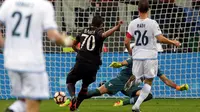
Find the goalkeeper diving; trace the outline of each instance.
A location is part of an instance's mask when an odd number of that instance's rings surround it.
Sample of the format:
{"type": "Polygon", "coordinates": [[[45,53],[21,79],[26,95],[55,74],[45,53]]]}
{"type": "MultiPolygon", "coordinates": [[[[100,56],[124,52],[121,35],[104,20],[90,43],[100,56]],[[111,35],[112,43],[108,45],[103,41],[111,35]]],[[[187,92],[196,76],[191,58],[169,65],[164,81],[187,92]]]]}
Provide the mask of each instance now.
{"type": "MultiPolygon", "coordinates": [[[[119,74],[116,78],[114,78],[107,82],[101,83],[99,88],[92,90],[88,91],[87,96],[84,98],[86,99],[90,98],[94,96],[100,96],[104,94],[114,95],[115,94],[120,91],[125,95],[129,97],[129,99],[125,100],[122,101],[122,100],[116,102],[113,106],[123,106],[135,103],[140,94],[140,90],[143,88],[138,87],[140,84],[144,79],[141,78],[140,80],[135,80],[135,76],[133,75],[132,74],[132,58],[127,58],[129,59],[122,61],[124,62],[112,62],[110,65],[110,67],[117,68],[123,67],[119,74]]],[[[188,90],[189,88],[188,84],[184,84],[180,86],[176,84],[172,81],[167,78],[159,69],[157,75],[166,85],[175,89],[178,91],[188,90]]],[[[151,92],[145,100],[146,101],[151,100],[153,97],[151,92]]],[[[68,101],[64,104],[60,106],[65,106],[69,104],[69,101],[68,101]]]]}

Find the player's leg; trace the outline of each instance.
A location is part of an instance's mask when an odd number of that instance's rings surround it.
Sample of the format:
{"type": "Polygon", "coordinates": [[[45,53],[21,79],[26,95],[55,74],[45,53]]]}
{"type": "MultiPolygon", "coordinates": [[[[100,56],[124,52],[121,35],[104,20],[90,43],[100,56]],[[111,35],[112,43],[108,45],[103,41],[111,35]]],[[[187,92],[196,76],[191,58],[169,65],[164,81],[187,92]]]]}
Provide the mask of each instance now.
{"type": "Polygon", "coordinates": [[[108,93],[108,89],[104,86],[106,85],[102,85],[98,88],[93,90],[88,91],[86,99],[87,97],[87,99],[95,96],[102,96],[100,95],[108,93]]]}
{"type": "Polygon", "coordinates": [[[80,91],[78,95],[77,102],[77,106],[76,104],[77,108],[78,108],[82,102],[83,100],[87,98],[88,88],[88,86],[96,80],[96,75],[99,68],[99,66],[96,66],[88,64],[84,64],[83,67],[84,65],[83,70],[85,66],[87,68],[85,68],[86,70],[89,66],[90,68],[91,69],[86,72],[85,73],[84,71],[85,75],[82,80],[82,86],[80,91]]]}
{"type": "Polygon", "coordinates": [[[72,68],[68,74],[66,79],[66,83],[69,94],[71,98],[75,97],[75,85],[78,80],[80,80],[80,77],[77,76],[79,70],[78,66],[79,66],[77,62],[76,63],[73,68],[72,68]]]}
{"type": "Polygon", "coordinates": [[[89,91],[87,97],[90,98],[94,96],[101,96],[102,94],[106,94],[106,93],[110,95],[113,95],[120,91],[124,89],[124,83],[118,78],[114,78],[110,80],[111,81],[106,82],[98,88],[94,90],[89,91]]]}
{"type": "Polygon", "coordinates": [[[100,96],[104,94],[108,93],[109,90],[104,86],[106,85],[102,85],[98,88],[93,90],[88,91],[86,95],[87,96],[82,96],[82,99],[79,95],[77,102],[77,108],[78,108],[84,99],[88,99],[95,96],[100,96]]]}
{"type": "Polygon", "coordinates": [[[19,99],[17,100],[8,107],[5,111],[6,112],[25,112],[26,107],[25,100],[21,99],[19,99]]]}
{"type": "Polygon", "coordinates": [[[142,102],[146,99],[149,94],[151,90],[151,86],[152,84],[153,78],[148,78],[150,79],[145,79],[144,83],[145,83],[138,98],[134,105],[132,109],[134,110],[134,108],[137,109],[139,109],[141,104],[142,104],[142,102]]]}
{"type": "MultiPolygon", "coordinates": [[[[141,103],[146,99],[149,94],[151,90],[151,87],[153,80],[157,73],[158,67],[158,61],[156,60],[146,60],[144,61],[143,62],[143,66],[145,79],[144,82],[145,83],[136,102],[132,108],[133,112],[135,110],[139,110],[141,103]]],[[[136,78],[137,79],[138,79],[137,75],[136,78]]],[[[134,63],[133,65],[135,66],[134,63]]]]}
{"type": "Polygon", "coordinates": [[[65,102],[65,105],[69,105],[68,103],[70,103],[70,109],[72,111],[74,111],[76,108],[76,102],[77,100],[75,94],[75,85],[78,80],[77,78],[78,78],[73,72],[72,70],[68,75],[67,78],[66,82],[69,95],[70,95],[70,101],[72,102],[65,102]]]}
{"type": "MultiPolygon", "coordinates": [[[[18,72],[8,71],[8,73],[10,80],[12,88],[12,90],[11,94],[17,97],[23,96],[22,95],[21,93],[22,89],[22,85],[21,87],[22,83],[21,80],[21,76],[18,72]]],[[[25,112],[25,106],[26,108],[25,101],[24,99],[19,99],[17,100],[6,109],[5,112],[25,112]]]]}
{"type": "Polygon", "coordinates": [[[25,100],[23,99],[19,99],[17,100],[10,105],[5,111],[6,112],[25,112],[26,107],[25,100]]]}
{"type": "MultiPolygon", "coordinates": [[[[144,64],[142,60],[133,60],[132,74],[135,75],[136,79],[137,80],[139,80],[142,76],[143,78],[144,70],[143,64],[144,66],[144,64]]],[[[137,111],[135,112],[140,112],[138,107],[136,110],[134,106],[134,109],[132,106],[132,110],[133,112],[137,111]]]]}
{"type": "Polygon", "coordinates": [[[78,95],[76,104],[76,108],[79,108],[80,105],[85,98],[86,100],[87,94],[89,83],[85,83],[83,82],[81,89],[78,95]]]}
{"type": "Polygon", "coordinates": [[[48,76],[46,72],[43,72],[39,73],[23,73],[22,76],[23,87],[22,88],[22,94],[26,99],[26,106],[27,104],[26,112],[39,112],[39,109],[41,100],[46,99],[50,98],[49,97],[49,87],[48,82],[49,84],[48,77],[48,76]]]}
{"type": "MultiPolygon", "coordinates": [[[[75,95],[75,85],[77,81],[83,79],[85,76],[86,74],[87,76],[88,72],[90,69],[88,71],[88,67],[89,68],[92,66],[87,66],[87,64],[78,62],[77,61],[75,65],[70,72],[67,77],[67,81],[66,84],[67,82],[68,91],[71,97],[70,107],[70,111],[72,111],[76,110],[77,106],[77,99],[75,95]]],[[[85,92],[83,91],[87,91],[87,86],[88,88],[89,84],[85,84],[85,82],[82,86],[82,88],[80,92],[83,93],[85,92]]],[[[80,98],[80,95],[79,96],[80,98]]]]}
{"type": "MultiPolygon", "coordinates": [[[[76,63],[69,73],[66,79],[66,81],[68,92],[69,93],[71,98],[70,97],[71,102],[69,102],[70,104],[70,111],[72,111],[76,110],[76,105],[77,99],[75,95],[75,86],[76,82],[82,78],[81,75],[83,74],[80,74],[85,72],[82,71],[81,64],[77,62],[76,63]]],[[[68,105],[68,100],[66,103],[65,101],[65,105],[68,105]]]]}
{"type": "Polygon", "coordinates": [[[27,107],[26,112],[39,112],[40,100],[36,100],[26,99],[26,101],[27,107]]]}
{"type": "Polygon", "coordinates": [[[81,76],[80,76],[82,72],[81,70],[82,70],[80,66],[80,63],[76,62],[73,68],[71,68],[71,69],[67,76],[66,80],[66,84],[68,91],[68,92],[70,96],[70,98],[65,101],[65,103],[59,105],[60,107],[64,107],[70,105],[70,110],[72,110],[70,111],[75,110],[76,106],[77,99],[75,95],[75,86],[76,82],[82,78],[81,76]]]}
{"type": "MultiPolygon", "coordinates": [[[[136,93],[134,90],[131,96],[129,95],[128,94],[129,98],[125,100],[121,100],[115,103],[114,106],[124,106],[132,104],[136,104],[135,103],[137,100],[139,96],[141,89],[139,91],[138,89],[136,93]]],[[[153,97],[152,93],[150,93],[144,101],[145,102],[151,100],[153,97]]],[[[123,91],[122,93],[124,94],[123,91]]]]}
{"type": "MultiPolygon", "coordinates": [[[[137,92],[137,95],[132,96],[129,101],[131,105],[132,104],[135,104],[138,98],[139,98],[140,92],[141,90],[137,92]]],[[[144,102],[151,100],[153,97],[152,93],[147,94],[149,95],[144,99],[144,102]]],[[[125,104],[126,104],[126,103],[125,102],[125,104]]]]}

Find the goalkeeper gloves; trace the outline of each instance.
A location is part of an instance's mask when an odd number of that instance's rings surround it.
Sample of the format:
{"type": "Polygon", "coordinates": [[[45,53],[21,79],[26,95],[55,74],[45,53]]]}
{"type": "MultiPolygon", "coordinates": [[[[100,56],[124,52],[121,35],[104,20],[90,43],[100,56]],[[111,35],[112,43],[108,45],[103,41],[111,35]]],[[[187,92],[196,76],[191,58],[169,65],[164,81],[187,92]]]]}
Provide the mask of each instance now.
{"type": "Polygon", "coordinates": [[[122,67],[122,64],[118,62],[112,62],[109,66],[114,68],[118,68],[122,67]]]}
{"type": "Polygon", "coordinates": [[[182,84],[181,86],[177,86],[176,89],[177,90],[182,91],[190,89],[189,88],[188,84],[182,84]]]}

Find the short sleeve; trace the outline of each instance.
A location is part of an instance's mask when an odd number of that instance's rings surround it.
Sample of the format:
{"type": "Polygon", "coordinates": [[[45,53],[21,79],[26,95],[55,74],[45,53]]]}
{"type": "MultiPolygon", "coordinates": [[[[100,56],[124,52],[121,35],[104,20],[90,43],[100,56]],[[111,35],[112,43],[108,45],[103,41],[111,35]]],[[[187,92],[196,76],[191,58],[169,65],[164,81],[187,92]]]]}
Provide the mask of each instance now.
{"type": "Polygon", "coordinates": [[[157,76],[159,77],[163,75],[163,72],[159,69],[158,68],[157,76]]]}
{"type": "Polygon", "coordinates": [[[8,0],[4,2],[3,2],[2,6],[0,8],[0,22],[4,24],[6,20],[7,11],[9,7],[9,0],[8,0]]]}
{"type": "Polygon", "coordinates": [[[130,24],[129,23],[128,28],[126,36],[128,38],[132,38],[133,36],[133,31],[132,33],[133,29],[133,23],[131,21],[130,24]]]}
{"type": "Polygon", "coordinates": [[[153,30],[154,37],[158,36],[162,34],[161,30],[157,22],[155,21],[154,21],[152,26],[154,27],[152,28],[153,30]]]}
{"type": "Polygon", "coordinates": [[[51,29],[57,29],[57,25],[55,19],[55,14],[54,9],[52,4],[48,2],[48,3],[45,8],[44,15],[43,14],[44,18],[43,23],[43,27],[45,31],[51,29]]]}
{"type": "Polygon", "coordinates": [[[104,29],[98,29],[97,34],[101,39],[102,37],[102,35],[104,31],[102,30],[104,29]]]}
{"type": "Polygon", "coordinates": [[[131,65],[132,65],[133,60],[132,59],[131,57],[126,60],[128,62],[128,66],[131,65]]]}

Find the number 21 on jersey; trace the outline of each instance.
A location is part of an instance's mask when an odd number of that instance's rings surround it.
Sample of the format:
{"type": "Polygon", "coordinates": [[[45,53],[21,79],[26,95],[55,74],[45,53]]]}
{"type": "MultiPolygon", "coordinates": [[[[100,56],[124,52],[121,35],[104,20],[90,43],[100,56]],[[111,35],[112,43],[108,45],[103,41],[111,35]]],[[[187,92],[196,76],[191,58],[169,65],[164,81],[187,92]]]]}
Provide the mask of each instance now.
{"type": "MultiPolygon", "coordinates": [[[[18,31],[19,26],[22,24],[23,24],[22,21],[24,19],[24,15],[20,12],[17,11],[13,13],[12,16],[13,19],[17,19],[17,24],[16,22],[15,26],[12,31],[12,36],[14,36],[19,37],[21,34],[22,33],[18,31]]],[[[27,21],[26,28],[24,29],[25,31],[25,37],[28,38],[29,36],[30,22],[31,24],[32,15],[31,14],[27,16],[25,16],[25,18],[27,21]]]]}
{"type": "Polygon", "coordinates": [[[81,45],[81,47],[82,49],[84,45],[88,51],[93,51],[95,47],[95,36],[93,35],[83,34],[80,36],[84,37],[84,39],[81,45]]]}

